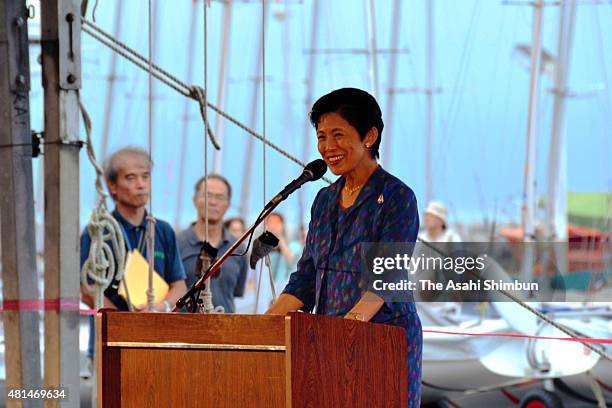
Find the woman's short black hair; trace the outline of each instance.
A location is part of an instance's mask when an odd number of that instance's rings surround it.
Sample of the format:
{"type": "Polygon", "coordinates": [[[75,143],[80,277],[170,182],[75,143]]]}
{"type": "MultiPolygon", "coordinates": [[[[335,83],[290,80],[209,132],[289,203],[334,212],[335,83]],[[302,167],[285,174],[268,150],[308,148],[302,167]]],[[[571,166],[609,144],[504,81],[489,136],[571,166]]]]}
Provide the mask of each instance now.
{"type": "Polygon", "coordinates": [[[373,158],[379,158],[379,148],[384,126],[381,109],[374,97],[367,92],[356,88],[342,88],[333,91],[319,98],[314,104],[310,113],[310,120],[312,124],[316,129],[322,116],[328,113],[337,113],[356,129],[363,141],[368,131],[374,126],[378,131],[378,137],[371,148],[371,154],[373,158]]]}

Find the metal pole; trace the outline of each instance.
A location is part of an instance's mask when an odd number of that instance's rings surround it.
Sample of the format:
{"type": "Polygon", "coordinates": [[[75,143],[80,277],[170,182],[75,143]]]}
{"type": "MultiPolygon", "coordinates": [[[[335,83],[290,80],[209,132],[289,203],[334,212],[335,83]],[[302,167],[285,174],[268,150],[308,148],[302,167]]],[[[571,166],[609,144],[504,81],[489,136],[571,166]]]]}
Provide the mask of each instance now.
{"type": "MultiPolygon", "coordinates": [[[[255,138],[249,137],[247,141],[247,147],[245,151],[241,195],[240,214],[243,219],[248,219],[248,215],[250,196],[250,190],[253,158],[255,138]]],[[[263,52],[263,38],[260,37],[259,51],[255,67],[256,74],[253,83],[253,91],[251,105],[251,113],[248,126],[254,129],[258,118],[258,108],[260,100],[259,94],[260,90],[260,84],[262,80],[260,72],[260,68],[262,64],[263,52]]],[[[268,12],[269,6],[264,11],[265,13],[264,18],[266,22],[265,26],[267,27],[268,12]]]]}
{"type": "MultiPolygon", "coordinates": [[[[292,77],[290,59],[291,52],[290,31],[289,5],[285,2],[284,6],[283,23],[281,41],[281,46],[283,50],[282,59],[283,57],[283,70],[282,74],[283,82],[283,129],[286,135],[293,134],[292,123],[291,92],[291,83],[292,77]]],[[[284,159],[282,170],[283,174],[290,174],[289,166],[292,164],[288,161],[284,159]]],[[[292,140],[292,145],[295,143],[299,142],[299,140],[292,140]]],[[[299,204],[298,206],[298,213],[299,211],[299,204]]]]}
{"type": "MultiPolygon", "coordinates": [[[[182,129],[181,146],[179,165],[178,187],[177,192],[177,210],[175,216],[174,226],[177,231],[181,228],[180,221],[182,211],[186,162],[187,160],[189,140],[189,108],[193,102],[190,98],[184,98],[183,117],[182,129]]],[[[193,83],[194,52],[197,34],[197,3],[193,2],[188,45],[186,50],[187,54],[187,83],[193,83]]]]}
{"type": "MultiPolygon", "coordinates": [[[[1,267],[2,274],[4,310],[2,317],[4,328],[5,349],[4,353],[6,372],[5,389],[41,388],[41,372],[39,338],[39,316],[37,310],[21,310],[21,302],[28,299],[38,299],[38,274],[36,269],[33,182],[31,146],[22,146],[31,142],[29,98],[30,82],[26,1],[0,0],[0,59],[4,61],[0,65],[0,107],[3,123],[0,129],[0,184],[2,191],[0,195],[1,267]]],[[[30,407],[42,407],[41,401],[29,400],[23,406],[30,407]]],[[[7,406],[22,406],[16,399],[7,406]]]]}
{"type": "MultiPolygon", "coordinates": [[[[305,82],[306,87],[305,106],[305,113],[309,112],[313,101],[313,91],[315,76],[316,61],[315,59],[316,53],[309,54],[305,82]]],[[[319,13],[320,5],[318,0],[313,0],[312,7],[310,45],[310,49],[315,50],[318,40],[319,13]]],[[[303,162],[307,162],[311,145],[313,140],[312,137],[310,124],[308,120],[304,120],[304,124],[302,140],[302,147],[301,158],[303,162]]],[[[306,213],[305,206],[305,188],[298,190],[299,220],[301,226],[303,225],[306,213]]]]}
{"type": "Polygon", "coordinates": [[[570,0],[561,3],[558,36],[557,59],[555,66],[554,89],[554,100],[551,136],[549,151],[549,162],[547,182],[547,194],[544,233],[546,241],[554,242],[552,254],[557,272],[563,274],[569,271],[568,267],[567,218],[567,155],[565,137],[565,117],[566,97],[575,17],[575,8],[576,4],[574,0],[570,0]]]}
{"type": "MultiPolygon", "coordinates": [[[[114,100],[117,66],[118,53],[111,52],[110,61],[110,72],[108,77],[106,97],[105,103],[104,118],[102,125],[102,129],[99,158],[103,159],[106,158],[110,129],[113,117],[114,100]]],[[[114,24],[114,34],[115,38],[120,38],[121,32],[122,17],[124,13],[124,2],[119,1],[116,5],[114,24]]]]}
{"type": "Polygon", "coordinates": [[[549,161],[547,190],[545,234],[546,239],[550,241],[565,241],[567,237],[567,231],[566,176],[567,178],[565,135],[565,115],[567,84],[572,43],[573,32],[575,17],[575,0],[570,0],[561,3],[558,38],[557,59],[555,66],[554,91],[554,100],[551,137],[549,155],[549,161]]]}
{"type": "MultiPolygon", "coordinates": [[[[390,56],[388,80],[386,108],[386,113],[383,119],[387,124],[387,132],[385,132],[384,152],[383,159],[387,168],[391,168],[392,150],[392,146],[393,112],[394,108],[397,65],[397,58],[398,56],[396,52],[392,52],[390,56]]],[[[393,0],[390,48],[395,51],[398,47],[399,31],[401,16],[401,5],[400,0],[393,0]]]]}
{"type": "Polygon", "coordinates": [[[531,270],[534,262],[533,243],[536,239],[535,221],[536,215],[536,150],[539,119],[540,73],[542,41],[541,43],[542,9],[542,0],[536,0],[534,4],[531,55],[531,62],[528,121],[527,130],[526,155],[524,181],[524,200],[522,210],[522,224],[525,246],[525,254],[523,264],[523,275],[527,280],[533,275],[531,270]]]}
{"type": "Polygon", "coordinates": [[[425,202],[427,203],[431,201],[433,197],[432,158],[432,149],[434,133],[434,124],[433,99],[434,47],[433,14],[434,0],[428,0],[426,3],[426,91],[426,129],[425,152],[425,202]]]}
{"type": "MultiPolygon", "coordinates": [[[[226,103],[227,94],[226,89],[227,81],[226,77],[228,69],[228,65],[231,33],[232,9],[232,0],[226,0],[223,4],[223,21],[222,25],[223,29],[221,48],[221,55],[219,63],[219,76],[217,98],[217,105],[220,109],[224,110],[226,103]]],[[[224,150],[213,150],[213,172],[218,173],[222,173],[223,163],[223,158],[224,150]]],[[[216,115],[215,124],[215,135],[220,145],[223,146],[223,134],[225,121],[220,115],[216,115]]]]}
{"type": "MultiPolygon", "coordinates": [[[[62,401],[62,406],[79,407],[79,294],[79,150],[76,142],[79,137],[79,120],[78,91],[81,85],[80,0],[48,0],[41,3],[41,22],[44,99],[45,151],[45,301],[58,305],[57,309],[51,308],[45,310],[45,348],[44,385],[48,388],[66,387],[70,397],[68,401],[62,401]]],[[[47,400],[46,406],[59,406],[59,400],[47,400]]]]}
{"type": "Polygon", "coordinates": [[[365,6],[366,24],[366,30],[369,68],[370,88],[374,97],[378,98],[379,91],[378,86],[379,82],[378,78],[377,55],[376,33],[374,0],[366,0],[365,6]]]}

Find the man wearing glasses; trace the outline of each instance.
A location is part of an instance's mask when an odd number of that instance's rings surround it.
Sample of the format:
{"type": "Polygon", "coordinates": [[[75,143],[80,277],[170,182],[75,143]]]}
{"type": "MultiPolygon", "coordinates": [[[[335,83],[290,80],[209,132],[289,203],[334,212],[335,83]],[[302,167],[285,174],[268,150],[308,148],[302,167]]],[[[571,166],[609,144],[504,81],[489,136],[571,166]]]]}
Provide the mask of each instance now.
{"type": "MultiPolygon", "coordinates": [[[[187,286],[189,287],[199,278],[198,259],[202,246],[206,240],[206,220],[208,220],[208,243],[217,249],[220,257],[236,240],[223,226],[224,216],[229,207],[231,198],[231,186],[225,178],[216,174],[210,174],[206,177],[200,178],[195,185],[193,202],[197,212],[197,220],[178,234],[179,251],[187,276],[187,286]]],[[[248,268],[247,256],[231,256],[222,265],[220,275],[211,279],[212,300],[214,307],[223,306],[225,313],[235,313],[234,297],[243,297],[248,268]]],[[[244,250],[240,249],[236,252],[244,250]]]]}

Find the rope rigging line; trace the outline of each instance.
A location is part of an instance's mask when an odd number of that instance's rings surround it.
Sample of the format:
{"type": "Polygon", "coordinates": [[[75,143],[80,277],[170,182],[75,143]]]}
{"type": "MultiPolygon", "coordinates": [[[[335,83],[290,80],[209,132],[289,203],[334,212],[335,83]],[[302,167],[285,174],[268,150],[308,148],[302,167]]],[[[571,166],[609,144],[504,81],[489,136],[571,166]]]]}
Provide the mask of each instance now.
{"type": "Polygon", "coordinates": [[[209,138],[204,140],[207,145],[209,139],[213,145],[216,150],[221,150],[219,143],[216,140],[211,129],[206,110],[207,102],[207,94],[205,88],[195,85],[191,87],[191,98],[195,99],[199,104],[199,108],[202,119],[205,126],[206,132],[209,138]]]}
{"type": "MultiPolygon", "coordinates": [[[[149,63],[148,59],[137,52],[133,49],[103,30],[98,26],[82,17],[82,30],[101,43],[145,71],[150,71],[150,75],[159,80],[182,95],[200,102],[199,96],[203,92],[195,90],[196,88],[185,83],[167,71],[155,64],[151,62],[149,67],[149,63]]],[[[206,106],[247,133],[269,146],[286,158],[303,167],[307,164],[274,143],[266,139],[261,135],[232,116],[208,101],[204,101],[206,106]]],[[[332,184],[332,180],[326,177],[322,177],[327,183],[332,184]]],[[[210,139],[212,136],[212,131],[207,131],[210,139]]],[[[211,139],[214,145],[218,145],[215,139],[211,139]]]]}
{"type": "MultiPolygon", "coordinates": [[[[104,303],[104,292],[111,284],[113,280],[123,282],[126,252],[124,238],[119,224],[109,212],[106,205],[106,197],[108,196],[104,190],[102,181],[103,177],[103,170],[97,162],[91,139],[91,132],[92,126],[90,117],[82,103],[79,94],[78,102],[84,124],[87,137],[86,147],[88,157],[96,173],[95,189],[98,195],[98,203],[94,209],[87,226],[87,230],[91,241],[89,254],[83,265],[80,278],[83,286],[89,293],[94,294],[94,306],[96,310],[102,308],[104,303]]],[[[127,304],[131,306],[129,300],[127,304]]]]}

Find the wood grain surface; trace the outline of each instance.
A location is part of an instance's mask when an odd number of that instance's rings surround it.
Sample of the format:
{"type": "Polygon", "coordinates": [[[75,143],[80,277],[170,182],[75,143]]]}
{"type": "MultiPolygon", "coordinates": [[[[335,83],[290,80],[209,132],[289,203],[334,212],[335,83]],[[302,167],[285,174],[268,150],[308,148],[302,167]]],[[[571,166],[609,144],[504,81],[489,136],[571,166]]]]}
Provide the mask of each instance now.
{"type": "Polygon", "coordinates": [[[98,315],[101,391],[99,407],[267,407],[315,408],[338,407],[405,407],[407,403],[406,337],[403,328],[293,312],[287,316],[222,315],[104,312],[98,315]],[[141,344],[136,347],[108,347],[109,342],[217,344],[259,345],[284,346],[286,350],[264,351],[248,349],[223,350],[168,348],[151,348],[141,344]]]}
{"type": "Polygon", "coordinates": [[[291,370],[292,408],[359,407],[407,407],[407,348],[405,331],[399,327],[345,320],[339,318],[297,313],[291,315],[291,370]]]}
{"type": "Polygon", "coordinates": [[[152,342],[203,343],[261,345],[285,345],[284,316],[232,315],[213,315],[169,313],[149,313],[107,312],[106,337],[103,341],[124,342],[152,342]]]}
{"type": "Polygon", "coordinates": [[[121,407],[204,407],[219,408],[260,407],[264,408],[283,407],[285,402],[284,386],[285,376],[284,367],[285,361],[283,352],[223,351],[192,350],[136,349],[124,349],[121,353],[121,407]]]}

